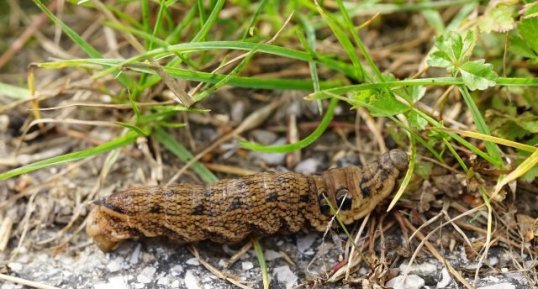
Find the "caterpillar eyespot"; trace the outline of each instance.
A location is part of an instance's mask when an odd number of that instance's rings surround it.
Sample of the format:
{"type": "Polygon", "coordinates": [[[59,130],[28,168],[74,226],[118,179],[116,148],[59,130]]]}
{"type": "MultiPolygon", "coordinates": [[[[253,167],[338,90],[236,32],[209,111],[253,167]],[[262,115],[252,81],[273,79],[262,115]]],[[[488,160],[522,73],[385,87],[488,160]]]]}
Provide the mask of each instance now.
{"type": "Polygon", "coordinates": [[[88,217],[86,231],[102,251],[113,251],[122,241],[133,238],[163,236],[181,243],[209,240],[221,243],[233,243],[241,241],[251,235],[270,235],[278,233],[286,234],[295,233],[305,228],[311,228],[323,232],[331,218],[331,207],[337,209],[339,218],[345,225],[363,217],[392,192],[400,175],[408,167],[408,155],[400,150],[393,150],[381,156],[379,160],[360,167],[354,166],[332,169],[315,176],[308,176],[293,172],[279,173],[261,173],[237,179],[224,179],[208,185],[180,184],[168,186],[137,186],[116,192],[98,201],[88,217]]]}

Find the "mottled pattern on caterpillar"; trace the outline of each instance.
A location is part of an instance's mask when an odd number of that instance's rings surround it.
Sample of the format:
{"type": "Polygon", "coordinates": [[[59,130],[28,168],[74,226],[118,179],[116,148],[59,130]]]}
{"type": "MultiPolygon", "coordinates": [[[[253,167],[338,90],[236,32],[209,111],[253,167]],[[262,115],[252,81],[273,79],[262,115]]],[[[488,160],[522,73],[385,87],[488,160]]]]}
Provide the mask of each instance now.
{"type": "Polygon", "coordinates": [[[96,202],[97,206],[90,213],[86,230],[88,234],[103,251],[114,250],[124,239],[163,236],[182,243],[206,240],[222,243],[233,243],[241,241],[250,235],[269,235],[278,233],[285,234],[294,233],[309,227],[319,231],[325,230],[336,209],[339,217],[345,224],[349,224],[369,213],[382,200],[392,192],[400,174],[408,165],[408,155],[400,150],[393,150],[381,156],[379,160],[361,167],[353,166],[328,170],[318,175],[308,176],[294,172],[278,173],[261,173],[237,179],[224,179],[208,185],[180,184],[168,186],[139,186],[116,192],[96,202]]]}

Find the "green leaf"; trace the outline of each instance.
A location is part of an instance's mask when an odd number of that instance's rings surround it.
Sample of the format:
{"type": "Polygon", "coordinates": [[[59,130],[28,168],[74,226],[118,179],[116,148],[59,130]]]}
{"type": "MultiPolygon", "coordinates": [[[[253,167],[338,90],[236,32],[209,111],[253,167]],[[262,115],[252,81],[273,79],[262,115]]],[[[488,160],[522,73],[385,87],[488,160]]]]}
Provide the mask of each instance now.
{"type": "Polygon", "coordinates": [[[497,74],[493,70],[492,64],[486,63],[483,59],[479,60],[467,62],[462,65],[459,70],[462,76],[462,78],[466,86],[471,90],[483,90],[496,84],[497,74]]]}
{"type": "Polygon", "coordinates": [[[409,87],[404,87],[397,89],[394,90],[394,93],[404,98],[408,101],[412,103],[416,103],[417,102],[424,97],[426,91],[426,87],[424,86],[407,86],[409,87]]]}
{"type": "Polygon", "coordinates": [[[528,45],[534,52],[538,54],[538,18],[528,18],[530,19],[525,19],[520,22],[518,26],[518,30],[522,38],[526,41],[528,45]]]}
{"type": "Polygon", "coordinates": [[[537,116],[530,112],[526,112],[522,114],[518,118],[517,124],[523,128],[524,129],[533,134],[538,133],[538,116],[537,116]]]}
{"type": "Polygon", "coordinates": [[[478,26],[481,32],[488,33],[493,32],[507,32],[515,28],[515,22],[514,18],[515,14],[515,6],[509,5],[498,4],[498,5],[488,7],[485,13],[480,18],[478,26]]]}
{"type": "Polygon", "coordinates": [[[443,51],[438,50],[430,54],[428,61],[428,65],[435,67],[449,68],[453,67],[453,63],[450,57],[443,51]]]}
{"type": "Polygon", "coordinates": [[[396,99],[393,95],[383,92],[385,91],[369,90],[364,90],[366,91],[361,91],[356,94],[352,101],[356,106],[366,106],[373,116],[383,117],[384,116],[392,116],[407,111],[409,107],[396,99]]]}
{"type": "Polygon", "coordinates": [[[419,129],[420,130],[424,130],[428,124],[428,121],[414,111],[410,111],[406,113],[407,118],[411,126],[419,129]]]}
{"type": "Polygon", "coordinates": [[[465,62],[469,57],[475,42],[474,34],[468,30],[464,37],[461,35],[453,31],[451,31],[446,34],[438,37],[435,42],[435,47],[441,52],[436,55],[441,57],[445,59],[449,59],[452,64],[456,67],[461,63],[465,62]]]}
{"type": "Polygon", "coordinates": [[[529,3],[525,4],[525,6],[523,10],[523,18],[526,19],[536,17],[538,17],[538,2],[532,2],[534,3],[529,3]]]}
{"type": "Polygon", "coordinates": [[[509,48],[510,51],[516,55],[523,57],[531,58],[536,58],[538,57],[538,53],[537,53],[530,47],[528,42],[518,36],[514,36],[511,40],[511,44],[509,48]]]}

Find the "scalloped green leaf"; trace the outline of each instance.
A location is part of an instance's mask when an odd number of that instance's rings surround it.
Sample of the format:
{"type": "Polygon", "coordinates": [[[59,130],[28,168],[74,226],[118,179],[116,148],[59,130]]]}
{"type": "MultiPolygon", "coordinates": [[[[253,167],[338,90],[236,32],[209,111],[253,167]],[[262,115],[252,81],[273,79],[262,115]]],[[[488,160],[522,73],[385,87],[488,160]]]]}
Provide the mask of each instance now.
{"type": "Polygon", "coordinates": [[[482,59],[481,60],[471,61],[464,63],[459,69],[463,80],[466,86],[471,90],[484,90],[496,84],[497,75],[493,69],[493,66],[482,59]]]}

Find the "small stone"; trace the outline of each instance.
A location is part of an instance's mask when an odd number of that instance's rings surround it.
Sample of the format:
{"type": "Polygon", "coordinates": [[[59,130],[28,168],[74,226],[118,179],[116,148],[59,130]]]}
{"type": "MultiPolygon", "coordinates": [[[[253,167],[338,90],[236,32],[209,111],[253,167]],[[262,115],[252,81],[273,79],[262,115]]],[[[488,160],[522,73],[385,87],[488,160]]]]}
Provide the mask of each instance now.
{"type": "Polygon", "coordinates": [[[123,263],[124,259],[122,257],[118,257],[109,261],[106,266],[109,272],[116,272],[120,271],[123,267],[123,263]]]}
{"type": "Polygon", "coordinates": [[[429,277],[437,274],[437,266],[433,264],[425,262],[426,263],[418,264],[414,263],[411,265],[404,263],[400,265],[400,271],[404,272],[407,269],[410,274],[415,274],[421,277],[429,277]]]}
{"type": "Polygon", "coordinates": [[[189,265],[195,266],[199,266],[200,264],[198,259],[193,257],[193,258],[188,259],[185,263],[189,265]]]}
{"type": "Polygon", "coordinates": [[[200,289],[202,288],[199,283],[198,279],[191,270],[188,270],[186,273],[184,280],[186,288],[189,289],[200,289]]]}
{"type": "Polygon", "coordinates": [[[162,277],[157,280],[157,284],[159,285],[168,286],[170,283],[170,279],[166,276],[164,276],[162,277]]]}
{"type": "Polygon", "coordinates": [[[305,253],[307,250],[311,248],[313,244],[316,240],[317,239],[317,235],[315,234],[308,234],[303,237],[298,238],[297,241],[297,248],[301,253],[305,253]]]}
{"type": "Polygon", "coordinates": [[[141,283],[150,283],[153,279],[153,275],[155,274],[156,270],[156,268],[154,267],[146,267],[138,274],[137,279],[137,281],[141,283]]]}
{"type": "Polygon", "coordinates": [[[508,282],[504,282],[500,283],[483,286],[477,287],[477,289],[515,289],[517,288],[516,285],[512,284],[508,282]]]}
{"type": "Polygon", "coordinates": [[[317,159],[312,158],[308,158],[300,162],[295,166],[294,171],[299,173],[308,174],[312,174],[318,171],[318,168],[321,162],[317,159]]]}
{"type": "Polygon", "coordinates": [[[23,269],[23,265],[20,263],[14,262],[12,262],[8,264],[8,267],[14,272],[19,272],[23,269]]]}
{"type": "Polygon", "coordinates": [[[488,257],[489,266],[494,266],[498,264],[499,262],[499,258],[494,256],[493,256],[489,258],[488,257]]]}
{"type": "Polygon", "coordinates": [[[6,132],[9,126],[9,116],[7,115],[0,115],[0,132],[4,133],[5,132],[6,132]]]}
{"type": "Polygon", "coordinates": [[[261,130],[257,129],[250,132],[250,134],[255,141],[261,144],[268,145],[275,142],[277,140],[278,136],[278,135],[272,132],[265,130],[261,130]]]}
{"type": "Polygon", "coordinates": [[[94,285],[94,289],[106,289],[110,288],[121,289],[128,289],[129,287],[125,280],[126,278],[123,276],[117,276],[110,278],[107,283],[98,283],[94,285]]]}
{"type": "Polygon", "coordinates": [[[141,244],[138,244],[135,248],[133,252],[130,257],[129,262],[129,263],[133,265],[138,263],[139,258],[141,249],[141,244]]]}
{"type": "Polygon", "coordinates": [[[425,284],[425,283],[424,279],[423,279],[417,275],[411,274],[408,275],[408,276],[404,278],[404,276],[398,276],[388,281],[386,284],[387,287],[391,287],[394,289],[418,289],[422,288],[425,284]]]}
{"type": "Polygon", "coordinates": [[[268,261],[272,261],[274,260],[282,257],[282,255],[276,251],[268,249],[269,250],[265,250],[264,256],[265,254],[265,259],[268,261]]]}
{"type": "Polygon", "coordinates": [[[237,101],[239,102],[234,102],[232,105],[230,114],[231,116],[232,121],[237,122],[243,121],[245,109],[245,105],[243,102],[237,101]]]}
{"type": "Polygon", "coordinates": [[[175,279],[177,280],[172,281],[172,283],[170,285],[171,288],[180,288],[180,284],[179,280],[175,279]]]}
{"type": "Polygon", "coordinates": [[[176,265],[172,267],[171,267],[169,271],[167,272],[173,276],[179,276],[183,271],[183,266],[181,265],[176,265]]]}
{"type": "Polygon", "coordinates": [[[448,270],[446,267],[441,270],[441,280],[437,283],[436,288],[442,289],[448,286],[452,283],[452,278],[448,271],[448,270]]]}
{"type": "Polygon", "coordinates": [[[277,267],[273,269],[274,275],[276,275],[276,280],[283,284],[284,284],[286,289],[289,289],[294,287],[298,280],[298,277],[293,273],[289,267],[290,266],[280,266],[282,267],[277,267]]]}
{"type": "Polygon", "coordinates": [[[244,271],[252,269],[254,267],[253,263],[248,261],[243,261],[241,265],[242,265],[242,270],[244,270],[244,271]]]}

